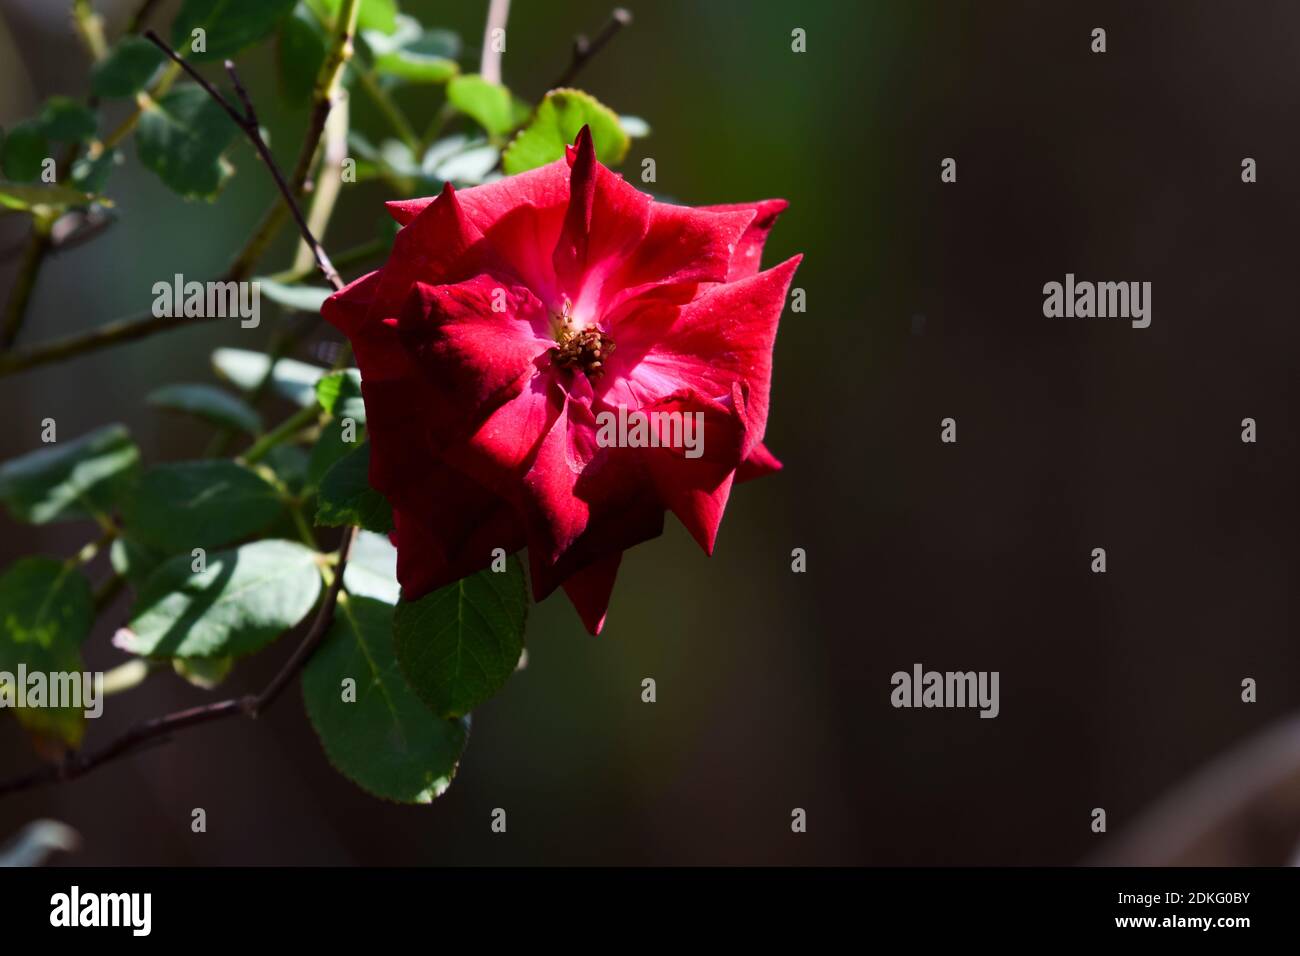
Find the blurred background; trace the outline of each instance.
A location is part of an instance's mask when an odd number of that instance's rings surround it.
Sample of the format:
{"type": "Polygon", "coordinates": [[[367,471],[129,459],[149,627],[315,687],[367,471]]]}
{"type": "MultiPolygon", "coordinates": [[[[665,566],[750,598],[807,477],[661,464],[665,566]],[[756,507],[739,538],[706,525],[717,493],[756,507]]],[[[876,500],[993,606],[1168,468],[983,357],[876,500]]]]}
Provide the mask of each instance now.
{"type": "MultiPolygon", "coordinates": [[[[584,70],[578,85],[654,129],[627,157],[629,176],[654,157],[659,191],[691,205],[784,196],[791,205],[768,241],[765,265],[802,251],[807,312],[782,319],[767,442],[787,468],[734,492],[713,559],[705,558],[678,524],[626,556],[604,634],[592,639],[562,597],[532,609],[527,668],[474,717],[473,736],[452,789],[430,807],[388,806],[330,769],[293,690],[263,720],[220,722],[66,784],[0,800],[0,837],[39,816],[64,820],[84,837],[70,862],[93,864],[1070,864],[1093,858],[1187,775],[1300,707],[1296,635],[1298,416],[1295,225],[1300,219],[1300,7],[1289,2],[1016,3],[632,0],[633,24],[584,70]],[[1043,318],[1041,286],[1070,272],[1082,279],[1152,281],[1153,324],[1043,318]],[[928,669],[1001,671],[1001,712],[892,709],[890,675],[920,662],[928,669]],[[940,444],[939,421],[956,418],[959,443],[940,444]],[[1108,574],[1089,573],[1092,548],[1107,549],[1108,574]],[[1245,416],[1258,420],[1258,444],[1239,441],[1245,416]],[[508,810],[508,834],[490,832],[494,807],[508,810]],[[1094,807],[1107,809],[1109,834],[1090,831],[1094,807]],[[940,183],[942,158],[957,159],[957,183],[940,183]],[[1239,164],[1255,157],[1259,182],[1242,184],[1239,164]],[[1240,701],[1244,677],[1259,681],[1258,703],[1240,701]],[[658,703],[641,703],[642,678],[657,680],[658,703]],[[808,573],[790,572],[794,547],[807,549],[808,573]],[[207,810],[208,833],[190,833],[194,807],[207,810]],[[1088,49],[1096,26],[1108,30],[1104,56],[1088,49]],[[807,810],[807,833],[790,832],[794,807],[807,810]],[[807,31],[807,53],[791,52],[792,29],[807,31]]],[[[148,309],[159,277],[217,275],[272,200],[271,180],[242,142],[231,154],[239,171],[215,204],[183,203],[128,155],[110,187],[119,219],[100,240],[55,256],[42,272],[21,344],[32,345],[148,309]]],[[[0,460],[31,450],[45,416],[71,437],[113,420],[127,423],[151,463],[201,455],[209,433],[142,404],[160,383],[213,380],[208,357],[215,346],[258,347],[275,328],[275,315],[254,332],[210,322],[0,380],[0,460]]],[[[62,1],[0,0],[0,126],[32,114],[47,95],[84,93],[88,70],[62,1]]],[[[573,34],[595,32],[611,12],[609,0],[514,0],[504,82],[534,100],[565,67],[573,34]]],[[[101,742],[137,720],[214,697],[164,675],[110,702],[88,739],[101,742]]],[[[295,155],[306,112],[278,106],[273,43],[244,55],[239,64],[281,156],[295,155]]],[[[95,533],[78,524],[30,528],[0,517],[0,566],[30,552],[69,556],[95,533]]],[[[342,250],[376,236],[386,190],[374,182],[346,189],[325,242],[342,250]]],[[[462,34],[467,65],[477,63],[487,0],[402,0],[405,11],[462,34]]],[[[1298,842],[1300,814],[1292,798],[1250,850],[1209,849],[1189,861],[1283,863],[1298,842]]],[[[261,688],[294,646],[291,636],[237,668],[220,695],[261,688]]],[[[108,641],[128,611],[122,598],[87,642],[88,666],[105,670],[124,658],[108,641]]],[[[36,762],[15,720],[0,720],[0,775],[36,762]]],[[[415,87],[398,95],[420,124],[441,105],[415,87]]],[[[137,2],[98,2],[115,37],[137,2]]],[[[352,121],[379,139],[384,127],[358,93],[352,121]]],[[[294,244],[286,231],[261,271],[287,268],[294,244]]],[[[0,218],[0,250],[22,243],[23,222],[0,218]]],[[[0,291],[11,285],[13,255],[0,263],[0,291]]],[[[162,3],[152,22],[166,25],[176,4],[162,3]]]]}

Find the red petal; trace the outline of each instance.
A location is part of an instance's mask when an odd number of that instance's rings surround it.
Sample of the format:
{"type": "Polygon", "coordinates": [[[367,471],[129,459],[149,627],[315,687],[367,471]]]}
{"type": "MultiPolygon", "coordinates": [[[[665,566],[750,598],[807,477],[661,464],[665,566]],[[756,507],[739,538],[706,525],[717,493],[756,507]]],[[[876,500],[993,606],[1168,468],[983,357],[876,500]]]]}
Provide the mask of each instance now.
{"type": "Polygon", "coordinates": [[[528,380],[537,372],[537,361],[555,344],[548,334],[549,313],[529,290],[484,273],[460,284],[434,285],[417,282],[409,294],[397,326],[400,339],[423,370],[430,384],[445,398],[445,414],[434,425],[447,441],[453,433],[468,434],[502,403],[519,394],[528,380]]]}
{"type": "Polygon", "coordinates": [[[397,337],[396,331],[372,315],[381,279],[381,271],[376,271],[356,280],[326,299],[322,307],[322,316],[350,339],[364,380],[397,379],[413,374],[414,367],[397,337]]]}
{"type": "Polygon", "coordinates": [[[577,314],[585,319],[587,311],[594,314],[606,279],[645,236],[650,219],[651,197],[637,190],[597,161],[589,129],[584,126],[577,139],[570,181],[570,195],[562,231],[552,256],[553,267],[561,289],[575,304],[577,314]]]}
{"type": "Polygon", "coordinates": [[[712,554],[736,469],[742,460],[746,434],[741,410],[688,391],[664,399],[640,410],[647,415],[662,413],[673,415],[681,430],[674,434],[665,426],[658,429],[661,447],[637,449],[664,504],[674,512],[706,553],[712,554]],[[682,441],[689,435],[693,438],[692,447],[686,447],[682,441]],[[694,428],[687,432],[687,422],[694,428]]]}
{"type": "Polygon", "coordinates": [[[600,311],[608,317],[632,297],[667,286],[688,283],[721,282],[726,280],[734,252],[753,220],[754,210],[749,208],[717,212],[655,202],[651,207],[649,222],[645,236],[605,281],[600,311]]]}
{"type": "Polygon", "coordinates": [[[588,631],[593,635],[599,635],[605,621],[608,606],[623,553],[619,551],[605,556],[569,577],[563,584],[565,592],[574,606],[588,631]]]}
{"type": "Polygon", "coordinates": [[[736,247],[726,279],[732,281],[756,274],[760,270],[762,252],[767,236],[779,216],[789,205],[784,199],[772,199],[750,203],[699,207],[703,210],[719,212],[745,210],[753,210],[755,215],[736,247]]]}
{"type": "Polygon", "coordinates": [[[650,308],[621,322],[616,333],[617,349],[608,365],[610,381],[604,394],[605,402],[636,407],[686,389],[716,400],[725,400],[737,385],[742,389],[748,431],[745,455],[763,438],[768,410],[774,340],[789,285],[801,257],[797,256],[772,269],[735,282],[703,287],[696,299],[682,306],[650,308]]]}
{"type": "Polygon", "coordinates": [[[735,478],[736,483],[741,483],[771,474],[781,470],[784,465],[760,442],[753,449],[737,470],[735,478]]]}
{"type": "Polygon", "coordinates": [[[508,554],[520,550],[526,542],[522,525],[508,504],[446,465],[424,472],[424,500],[416,506],[394,510],[395,540],[398,550],[397,577],[402,586],[404,600],[413,600],[488,566],[492,562],[494,549],[501,548],[508,554]]]}
{"type": "Polygon", "coordinates": [[[399,231],[388,260],[380,273],[380,284],[375,295],[375,307],[372,318],[386,319],[398,317],[412,287],[417,281],[433,284],[460,282],[491,265],[489,252],[481,232],[466,216],[451,185],[447,184],[442,193],[422,210],[411,223],[399,231]]]}

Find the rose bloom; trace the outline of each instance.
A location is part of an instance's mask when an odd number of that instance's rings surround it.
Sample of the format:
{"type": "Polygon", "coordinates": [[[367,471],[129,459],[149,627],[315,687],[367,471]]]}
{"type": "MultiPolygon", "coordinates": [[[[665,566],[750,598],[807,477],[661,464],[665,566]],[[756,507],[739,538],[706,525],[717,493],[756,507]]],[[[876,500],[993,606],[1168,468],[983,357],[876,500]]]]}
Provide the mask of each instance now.
{"type": "Polygon", "coordinates": [[[371,445],[370,483],[392,503],[402,596],[409,601],[490,565],[494,549],[528,550],[534,598],[540,600],[562,585],[591,634],[600,632],[623,550],[661,534],[666,510],[674,512],[705,551],[711,554],[732,484],[778,470],[782,466],[762,444],[768,413],[774,338],[798,256],[760,273],[761,249],[784,200],[698,208],[658,203],[598,162],[586,128],[563,158],[541,168],[458,192],[449,185],[436,197],[387,204],[402,227],[386,264],[326,300],[322,314],[351,340],[360,369],[371,445]],[[598,438],[598,416],[673,411],[703,425],[702,448],[671,447],[666,427],[656,447],[613,447],[598,438]]]}

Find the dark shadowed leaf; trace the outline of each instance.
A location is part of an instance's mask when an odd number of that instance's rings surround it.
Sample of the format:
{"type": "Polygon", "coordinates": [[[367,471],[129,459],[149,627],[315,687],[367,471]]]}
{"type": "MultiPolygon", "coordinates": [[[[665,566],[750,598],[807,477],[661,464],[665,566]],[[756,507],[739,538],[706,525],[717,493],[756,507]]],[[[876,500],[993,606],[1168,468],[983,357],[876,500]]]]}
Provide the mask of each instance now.
{"type": "Polygon", "coordinates": [[[406,683],[393,656],[391,635],[393,607],[370,598],[342,597],[331,630],[306,667],[302,682],[305,707],[331,763],[361,788],[379,797],[406,803],[428,803],[445,792],[452,779],[468,738],[468,719],[444,720],[427,710],[406,683]]]}
{"type": "Polygon", "coordinates": [[[258,433],[262,427],[260,415],[244,400],[218,388],[204,384],[173,384],[156,390],[148,396],[147,401],[153,405],[198,416],[215,424],[227,426],[253,434],[258,433]]]}
{"type": "Polygon", "coordinates": [[[528,600],[522,566],[511,556],[504,572],[481,571],[414,601],[399,603],[394,616],[394,648],[404,675],[417,694],[435,714],[445,717],[465,715],[495,694],[516,669],[522,650],[528,600]]]}
{"type": "Polygon", "coordinates": [[[17,687],[0,687],[0,694],[24,726],[37,733],[57,738],[71,746],[79,744],[83,732],[85,707],[50,707],[49,674],[77,674],[78,694],[84,694],[80,648],[93,623],[93,600],[89,583],[77,567],[51,557],[31,557],[20,560],[0,574],[0,672],[17,679],[20,665],[29,673],[46,675],[46,695],[42,706],[17,707],[17,687]]]}
{"type": "Polygon", "coordinates": [[[141,113],[136,135],[137,149],[141,163],[160,177],[167,186],[185,198],[213,199],[234,169],[222,154],[236,135],[237,128],[220,106],[197,85],[189,84],[173,89],[141,113]]]}
{"type": "Polygon", "coordinates": [[[47,100],[40,116],[40,121],[47,138],[57,142],[81,142],[95,137],[97,130],[97,120],[95,114],[84,105],[66,96],[54,96],[47,100]]]}
{"type": "Polygon", "coordinates": [[[107,57],[93,68],[91,76],[92,92],[97,96],[104,99],[130,97],[145,87],[165,58],[161,50],[152,42],[142,37],[130,36],[124,38],[112,49],[107,57]]]}
{"type": "Polygon", "coordinates": [[[114,570],[125,578],[132,588],[138,591],[147,579],[168,556],[165,552],[141,543],[129,535],[121,534],[112,542],[110,549],[110,561],[114,570]]]}
{"type": "Polygon", "coordinates": [[[14,126],[9,130],[0,150],[0,171],[6,179],[19,183],[35,181],[41,175],[44,159],[51,157],[50,145],[39,120],[28,120],[14,126]]]}
{"type": "Polygon", "coordinates": [[[328,37],[318,19],[303,3],[299,3],[291,15],[281,23],[277,45],[277,65],[281,86],[288,101],[294,104],[304,104],[310,97],[326,54],[328,37]]]}
{"type": "Polygon", "coordinates": [[[189,59],[199,62],[222,60],[255,43],[271,33],[282,18],[289,14],[297,0],[185,0],[173,24],[172,45],[189,59]],[[205,30],[204,51],[192,51],[192,43],[195,29],[205,30]]]}
{"type": "Polygon", "coordinates": [[[391,506],[386,499],[370,486],[368,479],[370,455],[369,443],[365,442],[346,454],[327,471],[320,483],[315,524],[322,526],[357,525],[365,529],[386,534],[393,529],[391,506]]]}
{"type": "Polygon", "coordinates": [[[169,553],[221,546],[259,531],[275,519],[283,506],[276,490],[271,484],[251,470],[226,459],[175,463],[157,466],[144,471],[122,502],[126,529],[141,542],[169,553]]]}
{"type": "Polygon", "coordinates": [[[137,467],[140,454],[123,425],[109,425],[71,441],[54,443],[0,465],[0,498],[16,520],[37,524],[109,514],[137,467]]]}

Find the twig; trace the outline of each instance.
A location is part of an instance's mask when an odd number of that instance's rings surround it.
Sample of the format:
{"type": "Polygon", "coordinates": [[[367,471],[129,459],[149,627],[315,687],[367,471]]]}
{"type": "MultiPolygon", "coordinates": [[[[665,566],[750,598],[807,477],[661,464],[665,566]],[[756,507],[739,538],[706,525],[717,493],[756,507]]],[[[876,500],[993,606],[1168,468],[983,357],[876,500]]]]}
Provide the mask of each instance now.
{"type": "Polygon", "coordinates": [[[241,113],[211,83],[152,30],[147,30],[144,35],[185,71],[228,115],[245,134],[267,167],[308,245],[311,249],[320,271],[336,290],[342,288],[344,284],[324,250],[313,235],[296,201],[293,191],[285,179],[262,135],[255,109],[244,88],[232,61],[226,60],[224,64],[243,109],[241,113]]]}
{"type": "Polygon", "coordinates": [[[585,66],[592,59],[625,27],[632,22],[632,14],[622,7],[613,10],[608,21],[594,40],[588,40],[586,36],[580,35],[574,39],[571,61],[566,69],[549,88],[552,89],[569,86],[585,66]]]}
{"type": "Polygon", "coordinates": [[[502,78],[501,63],[502,51],[498,46],[494,34],[499,30],[504,34],[509,14],[510,0],[490,0],[480,61],[480,75],[489,82],[500,85],[502,78]]]}
{"type": "Polygon", "coordinates": [[[52,245],[50,234],[52,223],[38,219],[33,221],[33,231],[24,251],[11,293],[5,306],[3,323],[0,327],[0,350],[8,350],[16,338],[22,326],[38,273],[52,245]]]}
{"type": "Polygon", "coordinates": [[[159,0],[144,0],[134,15],[127,29],[127,34],[134,34],[139,33],[153,10],[158,4],[159,0]]]}

